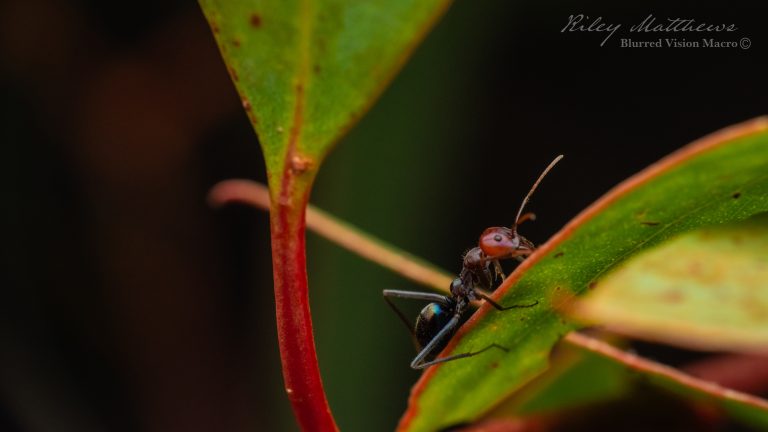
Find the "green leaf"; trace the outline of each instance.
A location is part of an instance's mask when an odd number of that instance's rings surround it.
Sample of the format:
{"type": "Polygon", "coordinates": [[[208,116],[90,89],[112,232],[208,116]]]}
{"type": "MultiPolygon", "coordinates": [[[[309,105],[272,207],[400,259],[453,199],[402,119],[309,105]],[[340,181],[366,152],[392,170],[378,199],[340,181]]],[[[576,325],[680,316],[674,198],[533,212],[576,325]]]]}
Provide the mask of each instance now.
{"type": "Polygon", "coordinates": [[[556,352],[550,369],[527,385],[487,416],[492,419],[527,417],[531,416],[559,418],[577,410],[595,410],[591,406],[631,399],[637,395],[639,385],[650,383],[659,391],[671,393],[694,404],[714,408],[728,414],[731,418],[761,429],[768,427],[768,410],[764,409],[766,402],[742,393],[720,387],[712,383],[696,379],[678,370],[622,352],[623,359],[605,352],[592,350],[583,345],[561,344],[556,352]]]}
{"type": "Polygon", "coordinates": [[[467,360],[449,362],[430,368],[413,389],[408,410],[401,420],[400,429],[412,431],[430,431],[475,419],[545,370],[551,348],[564,335],[578,326],[564,320],[559,313],[576,296],[583,294],[605,273],[634,254],[678,234],[704,226],[745,219],[757,213],[768,211],[768,119],[762,118],[723,130],[696,142],[652,166],[618,186],[579,215],[517,268],[496,292],[495,299],[503,304],[518,304],[539,300],[538,307],[500,312],[485,305],[459,330],[441,356],[479,350],[494,342],[510,349],[508,353],[492,350],[467,360]]]}
{"type": "Polygon", "coordinates": [[[736,392],[722,389],[724,396],[714,395],[710,392],[705,392],[698,388],[684,384],[667,376],[650,373],[648,381],[653,385],[669,391],[685,399],[707,407],[715,407],[724,412],[728,417],[760,430],[768,430],[768,412],[765,408],[765,401],[761,399],[759,404],[742,398],[722,397],[736,392]]]}
{"type": "Polygon", "coordinates": [[[259,138],[265,157],[271,188],[278,184],[284,168],[291,168],[297,171],[314,170],[330,147],[366,111],[449,4],[447,0],[199,0],[214,33],[227,66],[259,138]],[[289,148],[293,153],[288,161],[289,148]]]}
{"type": "Polygon", "coordinates": [[[550,369],[530,382],[492,411],[487,417],[494,418],[547,415],[570,409],[577,408],[592,404],[618,399],[632,392],[632,386],[624,365],[611,358],[593,353],[581,347],[562,343],[555,352],[550,369]]]}
{"type": "Polygon", "coordinates": [[[599,282],[596,290],[579,303],[576,313],[580,318],[606,325],[611,329],[635,337],[668,343],[695,349],[737,351],[764,351],[768,344],[768,292],[765,288],[768,281],[768,215],[763,214],[739,223],[706,228],[685,234],[637,256],[599,282]]]}

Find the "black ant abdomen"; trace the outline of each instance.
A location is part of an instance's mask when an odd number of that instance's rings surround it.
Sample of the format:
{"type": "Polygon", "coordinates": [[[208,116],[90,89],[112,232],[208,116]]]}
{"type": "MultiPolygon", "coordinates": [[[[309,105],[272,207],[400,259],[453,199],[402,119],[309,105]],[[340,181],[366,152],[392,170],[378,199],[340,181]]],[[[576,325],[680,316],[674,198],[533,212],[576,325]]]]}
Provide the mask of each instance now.
{"type": "MultiPolygon", "coordinates": [[[[438,332],[446,326],[451,319],[453,313],[454,305],[444,306],[437,303],[430,303],[422,309],[417,318],[414,327],[414,332],[418,350],[422,350],[435,336],[438,332]]],[[[430,354],[425,357],[426,361],[434,360],[437,354],[443,350],[451,338],[452,333],[435,346],[434,350],[430,354]]]]}

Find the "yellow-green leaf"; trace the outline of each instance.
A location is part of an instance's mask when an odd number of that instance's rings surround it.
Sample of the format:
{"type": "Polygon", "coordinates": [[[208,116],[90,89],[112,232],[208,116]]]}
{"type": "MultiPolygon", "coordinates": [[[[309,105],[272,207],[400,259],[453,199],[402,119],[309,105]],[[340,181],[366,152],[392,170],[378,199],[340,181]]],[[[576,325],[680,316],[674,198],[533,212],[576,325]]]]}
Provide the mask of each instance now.
{"type": "Polygon", "coordinates": [[[761,215],[740,223],[706,228],[685,234],[637,256],[599,282],[595,290],[577,308],[577,315],[590,321],[608,325],[612,329],[636,337],[701,349],[741,351],[768,351],[768,215],[761,215]]]}

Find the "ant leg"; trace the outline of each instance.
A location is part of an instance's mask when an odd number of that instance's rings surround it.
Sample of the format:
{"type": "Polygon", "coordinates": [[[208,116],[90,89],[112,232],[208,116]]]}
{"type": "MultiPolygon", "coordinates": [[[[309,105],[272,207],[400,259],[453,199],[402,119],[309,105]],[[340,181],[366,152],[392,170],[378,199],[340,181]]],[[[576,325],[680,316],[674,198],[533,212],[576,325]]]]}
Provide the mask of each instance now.
{"type": "Polygon", "coordinates": [[[477,280],[477,284],[473,283],[472,284],[473,287],[478,284],[489,289],[492,289],[495,279],[491,272],[489,267],[486,265],[481,271],[476,273],[475,276],[477,280]]]}
{"type": "Polygon", "coordinates": [[[426,367],[433,362],[425,362],[424,359],[429,356],[442,341],[444,338],[449,337],[454,333],[459,322],[460,314],[454,314],[450,321],[443,327],[417,355],[410,364],[410,368],[418,370],[426,367]]]}
{"type": "Polygon", "coordinates": [[[423,300],[429,302],[435,302],[445,306],[449,306],[451,302],[450,298],[444,295],[432,293],[385,289],[382,293],[385,299],[389,297],[408,299],[423,300]]]}
{"type": "Polygon", "coordinates": [[[506,277],[504,273],[503,269],[498,259],[497,260],[493,260],[493,264],[496,277],[501,277],[499,278],[503,281],[506,277]]]}
{"type": "Polygon", "coordinates": [[[523,305],[512,305],[504,307],[492,300],[487,294],[483,293],[478,293],[480,298],[484,299],[486,301],[498,310],[503,311],[511,309],[520,308],[525,308],[532,307],[538,304],[538,300],[531,304],[523,305]]]}
{"type": "Polygon", "coordinates": [[[414,326],[406,317],[402,312],[389,298],[385,296],[384,299],[390,307],[396,314],[399,318],[401,322],[405,325],[412,337],[415,338],[414,326]]]}
{"type": "Polygon", "coordinates": [[[432,293],[427,293],[406,291],[394,290],[383,290],[384,299],[396,314],[406,327],[410,333],[412,337],[415,337],[413,324],[408,319],[390,299],[390,297],[397,298],[413,299],[439,303],[447,307],[449,303],[446,296],[432,293]]]}
{"type": "Polygon", "coordinates": [[[482,353],[492,348],[496,348],[501,350],[505,352],[509,352],[508,349],[498,344],[492,343],[492,344],[478,351],[459,354],[453,355],[446,357],[436,359],[429,362],[423,363],[419,365],[419,369],[425,368],[433,365],[446,362],[474,356],[482,353]]]}

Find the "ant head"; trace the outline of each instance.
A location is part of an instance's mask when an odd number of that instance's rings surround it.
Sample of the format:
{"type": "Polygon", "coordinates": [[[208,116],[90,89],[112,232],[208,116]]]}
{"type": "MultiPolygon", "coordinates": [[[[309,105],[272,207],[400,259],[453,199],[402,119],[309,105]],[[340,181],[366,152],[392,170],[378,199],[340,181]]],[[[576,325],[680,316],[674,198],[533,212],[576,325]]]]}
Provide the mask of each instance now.
{"type": "Polygon", "coordinates": [[[517,234],[517,226],[525,220],[534,219],[536,216],[530,213],[524,215],[523,211],[531,196],[539,184],[556,163],[560,161],[563,156],[559,155],[548,165],[535,182],[521,203],[516,216],[515,222],[510,228],[502,227],[492,227],[487,229],[480,235],[479,246],[486,255],[492,259],[503,259],[517,257],[527,256],[531,254],[535,248],[532,242],[517,234]]]}
{"type": "Polygon", "coordinates": [[[513,257],[530,255],[534,249],[534,245],[528,240],[518,234],[513,228],[499,227],[492,227],[485,230],[481,235],[479,241],[479,246],[486,255],[493,259],[504,259],[513,257]]]}

